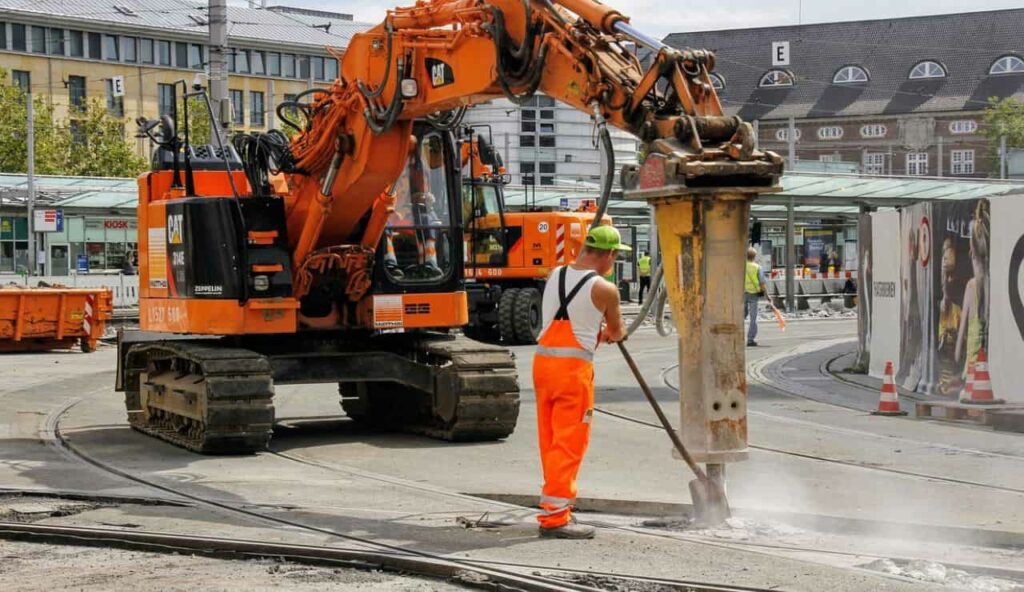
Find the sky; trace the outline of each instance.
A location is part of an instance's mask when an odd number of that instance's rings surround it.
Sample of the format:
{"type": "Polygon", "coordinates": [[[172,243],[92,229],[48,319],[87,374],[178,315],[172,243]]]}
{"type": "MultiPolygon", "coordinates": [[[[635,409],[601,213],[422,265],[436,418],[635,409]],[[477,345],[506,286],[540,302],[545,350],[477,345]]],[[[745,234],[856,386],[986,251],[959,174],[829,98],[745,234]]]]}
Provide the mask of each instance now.
{"type": "MultiPolygon", "coordinates": [[[[605,2],[631,18],[631,23],[650,35],[660,38],[675,32],[758,27],[852,20],[874,19],[1012,8],[1024,8],[1024,0],[973,0],[967,9],[963,0],[713,0],[605,0],[605,2]]],[[[353,14],[356,20],[373,23],[381,21],[388,7],[413,4],[413,0],[267,0],[268,5],[283,4],[308,7],[353,14]]]]}

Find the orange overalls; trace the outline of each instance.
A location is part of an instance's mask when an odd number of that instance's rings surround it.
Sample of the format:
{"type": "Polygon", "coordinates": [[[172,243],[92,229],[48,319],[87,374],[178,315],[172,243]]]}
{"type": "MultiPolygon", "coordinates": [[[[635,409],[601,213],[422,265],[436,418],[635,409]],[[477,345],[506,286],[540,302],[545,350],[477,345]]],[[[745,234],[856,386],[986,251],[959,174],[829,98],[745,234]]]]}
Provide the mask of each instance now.
{"type": "Polygon", "coordinates": [[[577,492],[576,478],[588,444],[594,403],[593,377],[593,354],[582,346],[574,335],[567,308],[586,283],[598,274],[594,272],[588,273],[567,295],[566,290],[566,272],[563,266],[558,277],[559,308],[552,322],[539,338],[533,362],[533,378],[537,404],[539,444],[544,480],[540,504],[542,512],[537,518],[542,528],[555,528],[568,524],[577,492]]]}

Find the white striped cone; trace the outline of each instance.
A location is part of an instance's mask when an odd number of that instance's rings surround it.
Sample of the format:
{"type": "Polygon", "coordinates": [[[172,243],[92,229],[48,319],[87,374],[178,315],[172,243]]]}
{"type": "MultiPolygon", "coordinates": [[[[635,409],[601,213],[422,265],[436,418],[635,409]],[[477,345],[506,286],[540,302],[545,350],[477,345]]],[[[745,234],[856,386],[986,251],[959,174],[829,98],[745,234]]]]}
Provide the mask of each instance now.
{"type": "Polygon", "coordinates": [[[878,409],[872,412],[873,415],[890,416],[902,416],[908,413],[899,409],[898,394],[894,380],[894,370],[892,361],[887,361],[880,394],[878,409]]]}
{"type": "Polygon", "coordinates": [[[987,355],[984,348],[980,348],[978,353],[977,360],[974,364],[973,383],[967,398],[960,401],[964,404],[985,405],[1005,404],[1004,400],[996,399],[992,388],[990,376],[988,368],[987,355]]]}
{"type": "Polygon", "coordinates": [[[556,235],[555,233],[556,243],[555,254],[556,262],[560,264],[565,264],[565,225],[558,225],[556,229],[556,235]]]}

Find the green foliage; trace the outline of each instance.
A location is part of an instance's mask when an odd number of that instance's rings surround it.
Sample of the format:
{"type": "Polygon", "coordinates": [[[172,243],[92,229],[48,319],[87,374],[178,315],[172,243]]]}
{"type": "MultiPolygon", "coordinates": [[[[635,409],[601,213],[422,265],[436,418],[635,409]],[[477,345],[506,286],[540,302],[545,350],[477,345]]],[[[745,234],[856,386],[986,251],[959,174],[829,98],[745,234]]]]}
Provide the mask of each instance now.
{"type": "MultiPolygon", "coordinates": [[[[189,128],[189,142],[194,145],[210,144],[214,144],[217,142],[211,138],[211,124],[207,107],[205,101],[199,97],[190,97],[188,106],[189,110],[188,116],[189,128]]],[[[180,121],[184,122],[184,100],[179,98],[178,105],[178,116],[180,121]]],[[[180,136],[184,138],[184,125],[178,132],[180,136]]]]}
{"type": "Polygon", "coordinates": [[[984,114],[984,134],[989,142],[989,157],[998,163],[1000,140],[1002,136],[1006,135],[1008,148],[1024,148],[1024,102],[1011,97],[1001,99],[993,98],[989,100],[989,105],[984,114]]]}
{"type": "MultiPolygon", "coordinates": [[[[74,110],[64,121],[56,120],[54,107],[42,95],[33,98],[35,158],[35,174],[106,176],[134,176],[146,168],[146,160],[136,155],[133,141],[126,136],[126,119],[110,116],[103,103],[97,100],[90,101],[83,110],[74,110]]],[[[27,173],[27,101],[25,92],[11,82],[6,71],[0,69],[0,104],[5,105],[0,111],[0,172],[27,173]]]]}

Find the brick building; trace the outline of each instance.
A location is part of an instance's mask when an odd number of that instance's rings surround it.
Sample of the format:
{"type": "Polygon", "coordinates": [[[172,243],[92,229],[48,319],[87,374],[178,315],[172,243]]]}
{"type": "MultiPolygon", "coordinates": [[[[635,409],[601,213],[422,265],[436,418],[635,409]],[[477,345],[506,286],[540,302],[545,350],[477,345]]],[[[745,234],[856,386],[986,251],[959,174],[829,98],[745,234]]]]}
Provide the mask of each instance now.
{"type": "Polygon", "coordinates": [[[794,147],[798,168],[828,167],[832,165],[809,165],[807,161],[853,163],[852,169],[871,174],[953,177],[990,177],[999,175],[998,156],[984,135],[983,113],[991,97],[1024,97],[1024,56],[1019,35],[1024,25],[1024,9],[907,18],[673,34],[664,39],[671,46],[708,48],[718,53],[713,79],[727,111],[758,124],[760,145],[787,156],[790,150],[790,118],[794,124],[794,147]]]}

